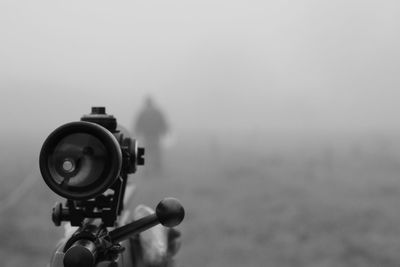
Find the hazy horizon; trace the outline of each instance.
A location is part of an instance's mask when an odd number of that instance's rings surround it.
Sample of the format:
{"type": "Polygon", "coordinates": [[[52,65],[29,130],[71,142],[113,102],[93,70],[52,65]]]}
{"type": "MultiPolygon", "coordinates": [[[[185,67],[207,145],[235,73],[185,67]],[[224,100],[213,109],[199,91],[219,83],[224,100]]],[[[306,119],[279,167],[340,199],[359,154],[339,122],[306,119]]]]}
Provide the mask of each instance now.
{"type": "Polygon", "coordinates": [[[322,133],[327,132],[377,132],[388,133],[400,131],[395,117],[400,111],[398,103],[400,78],[397,74],[400,64],[398,48],[400,18],[395,15],[400,6],[397,1],[290,1],[282,2],[246,1],[144,1],[140,2],[74,1],[63,3],[42,1],[3,1],[0,5],[0,31],[2,35],[0,48],[0,112],[4,115],[3,126],[6,130],[21,125],[21,131],[44,126],[46,131],[61,123],[79,119],[81,115],[89,112],[91,106],[103,105],[129,128],[146,95],[151,94],[166,113],[175,131],[256,132],[322,133]]]}

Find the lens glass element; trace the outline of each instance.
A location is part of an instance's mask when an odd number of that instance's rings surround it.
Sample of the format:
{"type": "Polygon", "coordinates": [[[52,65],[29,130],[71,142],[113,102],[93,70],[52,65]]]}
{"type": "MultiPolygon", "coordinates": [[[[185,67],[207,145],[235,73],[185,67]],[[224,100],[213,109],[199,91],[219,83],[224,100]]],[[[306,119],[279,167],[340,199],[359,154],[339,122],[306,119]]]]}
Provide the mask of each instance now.
{"type": "Polygon", "coordinates": [[[61,139],[48,158],[48,167],[52,177],[56,183],[64,187],[75,187],[79,188],[88,186],[94,183],[101,178],[108,159],[107,154],[107,150],[103,143],[95,136],[85,133],[74,133],[61,139]]]}

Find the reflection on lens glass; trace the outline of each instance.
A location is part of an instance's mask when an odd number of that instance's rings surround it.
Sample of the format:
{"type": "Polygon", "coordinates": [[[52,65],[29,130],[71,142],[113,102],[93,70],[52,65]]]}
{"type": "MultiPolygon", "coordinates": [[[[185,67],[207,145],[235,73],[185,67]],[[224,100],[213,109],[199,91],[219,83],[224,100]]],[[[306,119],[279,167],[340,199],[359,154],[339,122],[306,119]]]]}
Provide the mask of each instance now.
{"type": "Polygon", "coordinates": [[[82,187],[92,184],[100,178],[107,162],[107,152],[106,148],[99,139],[91,135],[84,133],[76,133],[63,138],[58,144],[50,155],[48,161],[50,173],[55,181],[63,186],[82,187]]]}
{"type": "Polygon", "coordinates": [[[68,158],[66,158],[63,163],[62,166],[63,171],[68,172],[66,173],[70,173],[74,171],[75,169],[75,164],[73,160],[68,158]]]}

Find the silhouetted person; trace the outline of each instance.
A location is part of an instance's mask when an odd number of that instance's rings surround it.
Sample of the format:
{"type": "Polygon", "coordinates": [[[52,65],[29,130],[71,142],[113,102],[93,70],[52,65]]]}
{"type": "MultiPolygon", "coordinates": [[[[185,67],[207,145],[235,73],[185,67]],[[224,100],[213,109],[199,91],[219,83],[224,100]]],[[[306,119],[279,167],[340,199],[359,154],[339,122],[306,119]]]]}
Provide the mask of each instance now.
{"type": "Polygon", "coordinates": [[[151,97],[147,97],[144,106],[140,112],[137,118],[135,125],[135,132],[144,143],[145,149],[145,165],[150,173],[155,173],[159,174],[162,170],[162,157],[161,140],[163,136],[167,133],[168,127],[164,116],[160,110],[155,106],[153,101],[151,97]]]}

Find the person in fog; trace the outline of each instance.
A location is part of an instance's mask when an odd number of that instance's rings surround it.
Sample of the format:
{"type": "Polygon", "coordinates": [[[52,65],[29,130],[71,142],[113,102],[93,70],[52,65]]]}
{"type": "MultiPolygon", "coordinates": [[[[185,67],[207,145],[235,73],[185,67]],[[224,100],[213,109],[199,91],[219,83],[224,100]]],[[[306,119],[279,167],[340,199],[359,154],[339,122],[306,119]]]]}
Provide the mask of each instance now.
{"type": "Polygon", "coordinates": [[[168,130],[168,126],[164,115],[154,103],[152,97],[148,96],[145,100],[144,106],[137,116],[135,124],[135,131],[140,140],[144,141],[146,164],[147,168],[149,172],[156,173],[160,173],[162,170],[162,153],[161,142],[162,138],[166,135],[168,130]]]}

